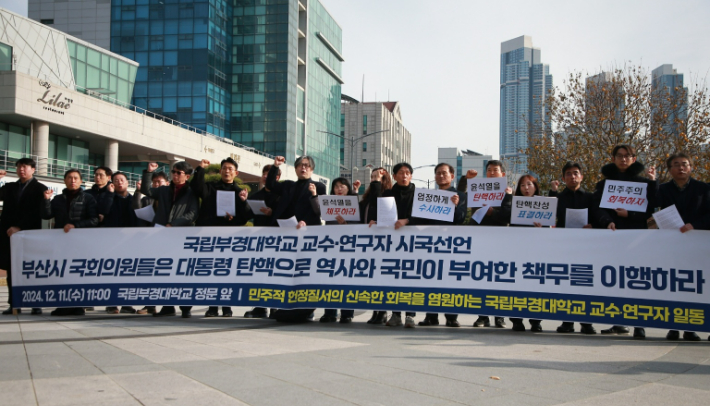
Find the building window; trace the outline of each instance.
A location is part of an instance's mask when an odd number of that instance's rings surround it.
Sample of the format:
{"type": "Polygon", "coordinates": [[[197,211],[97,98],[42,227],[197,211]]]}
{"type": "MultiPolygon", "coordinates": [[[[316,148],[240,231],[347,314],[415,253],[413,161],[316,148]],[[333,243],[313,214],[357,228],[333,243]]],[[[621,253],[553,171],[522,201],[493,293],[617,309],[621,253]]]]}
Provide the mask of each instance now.
{"type": "Polygon", "coordinates": [[[362,150],[363,152],[367,152],[367,143],[365,142],[363,142],[362,146],[362,150]]]}
{"type": "Polygon", "coordinates": [[[40,21],[41,23],[46,25],[50,25],[54,24],[54,19],[41,19],[40,21]]]}
{"type": "Polygon", "coordinates": [[[362,159],[362,165],[363,167],[367,165],[367,159],[362,159]]]}
{"type": "Polygon", "coordinates": [[[363,115],[363,135],[366,134],[367,134],[367,115],[363,115]]]}

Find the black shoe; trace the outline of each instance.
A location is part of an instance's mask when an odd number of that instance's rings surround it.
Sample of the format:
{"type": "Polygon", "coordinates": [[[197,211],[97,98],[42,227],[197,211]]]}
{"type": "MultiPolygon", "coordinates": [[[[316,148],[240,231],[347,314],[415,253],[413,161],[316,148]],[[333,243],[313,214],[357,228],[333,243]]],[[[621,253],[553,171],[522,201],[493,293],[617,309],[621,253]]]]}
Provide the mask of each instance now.
{"type": "Polygon", "coordinates": [[[80,316],[84,316],[86,311],[85,308],[70,308],[69,311],[69,315],[80,316]]]}
{"type": "Polygon", "coordinates": [[[515,331],[522,332],[526,331],[526,329],[522,321],[523,320],[519,321],[513,321],[512,324],[512,330],[515,331]]]}
{"type": "Polygon", "coordinates": [[[332,323],[337,321],[337,317],[333,316],[324,315],[318,320],[322,323],[332,323]]]}
{"type": "Polygon", "coordinates": [[[683,337],[684,340],[693,341],[699,341],[701,340],[699,336],[694,332],[684,332],[683,337]]]}
{"type": "Polygon", "coordinates": [[[674,340],[672,341],[678,340],[680,339],[680,335],[679,331],[675,330],[669,330],[666,336],[667,341],[668,340],[674,340]]]}
{"type": "Polygon", "coordinates": [[[64,308],[57,308],[50,313],[51,316],[64,316],[69,315],[68,309],[64,308]]]}
{"type": "Polygon", "coordinates": [[[645,339],[646,337],[644,328],[634,328],[634,330],[633,337],[637,339],[645,339]]]}
{"type": "Polygon", "coordinates": [[[620,326],[614,326],[608,329],[602,330],[601,329],[601,334],[618,334],[620,335],[629,334],[629,330],[628,327],[620,326]]]}
{"type": "Polygon", "coordinates": [[[218,310],[210,308],[210,310],[209,308],[205,314],[205,317],[209,318],[210,317],[219,317],[218,310]]]}
{"type": "Polygon", "coordinates": [[[597,333],[593,326],[585,324],[581,326],[580,333],[585,334],[592,335],[597,333]]]}
{"type": "Polygon", "coordinates": [[[557,327],[556,331],[559,333],[574,333],[575,331],[574,327],[574,323],[568,322],[564,322],[559,326],[557,327]]]}
{"type": "Polygon", "coordinates": [[[233,312],[231,310],[225,311],[223,310],[222,318],[223,317],[233,317],[233,312]]]}
{"type": "Polygon", "coordinates": [[[84,307],[85,311],[95,311],[95,307],[85,307],[85,309],[84,307]]]}
{"type": "Polygon", "coordinates": [[[137,310],[135,309],[131,306],[122,306],[120,310],[120,313],[123,314],[136,314],[137,310]]]}
{"type": "Polygon", "coordinates": [[[372,316],[370,320],[368,320],[367,324],[374,324],[381,325],[386,323],[387,319],[387,312],[385,311],[375,311],[372,316]]]}
{"type": "Polygon", "coordinates": [[[531,322],[530,332],[542,332],[543,330],[541,326],[541,324],[538,320],[538,322],[531,322]]]}
{"type": "MultiPolygon", "coordinates": [[[[13,308],[9,307],[11,308],[9,308],[2,312],[3,315],[12,315],[13,313],[13,308]]],[[[22,310],[21,309],[17,309],[17,312],[18,314],[21,313],[22,310]]]]}
{"type": "Polygon", "coordinates": [[[352,322],[352,317],[341,317],[339,322],[342,324],[347,324],[352,322]]]}
{"type": "Polygon", "coordinates": [[[183,310],[181,316],[183,318],[191,318],[191,311],[189,310],[183,310]]]}
{"type": "Polygon", "coordinates": [[[106,307],[105,310],[106,313],[109,314],[119,314],[119,308],[117,307],[106,307]]]}
{"type": "Polygon", "coordinates": [[[428,318],[428,317],[418,323],[419,326],[437,326],[440,324],[438,318],[428,318]]]}
{"type": "Polygon", "coordinates": [[[506,324],[503,317],[495,317],[495,326],[499,328],[505,328],[506,326],[506,324]]]}
{"type": "Polygon", "coordinates": [[[490,320],[488,316],[479,316],[475,322],[474,321],[473,327],[490,327],[490,320]]]}
{"type": "Polygon", "coordinates": [[[270,319],[276,319],[276,313],[277,309],[270,309],[268,317],[270,319]]]}
{"type": "Polygon", "coordinates": [[[263,311],[257,311],[251,310],[253,311],[249,311],[245,312],[244,317],[247,318],[266,318],[267,314],[265,310],[263,311]]]}
{"type": "Polygon", "coordinates": [[[42,315],[43,313],[42,309],[40,308],[32,308],[31,311],[31,315],[42,315]]]}
{"type": "Polygon", "coordinates": [[[49,314],[52,316],[70,316],[74,315],[81,316],[85,315],[85,309],[83,308],[60,308],[56,309],[49,314]]]}
{"type": "Polygon", "coordinates": [[[449,327],[460,327],[460,324],[458,320],[447,320],[446,322],[446,326],[449,327]]]}

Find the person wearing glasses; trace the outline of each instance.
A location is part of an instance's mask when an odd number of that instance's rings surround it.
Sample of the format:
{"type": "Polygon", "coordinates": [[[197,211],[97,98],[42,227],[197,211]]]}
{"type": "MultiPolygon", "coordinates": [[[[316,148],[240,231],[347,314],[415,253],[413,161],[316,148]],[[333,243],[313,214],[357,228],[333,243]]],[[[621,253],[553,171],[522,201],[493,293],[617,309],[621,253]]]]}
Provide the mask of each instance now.
{"type": "MultiPolygon", "coordinates": [[[[172,179],[169,185],[156,188],[151,187],[152,172],[158,168],[158,164],[154,162],[148,163],[148,168],[142,173],[141,193],[156,200],[158,204],[153,221],[157,225],[168,227],[178,227],[193,226],[195,222],[199,208],[198,200],[192,191],[188,182],[193,170],[189,163],[181,161],[174,164],[171,171],[172,179]]],[[[177,313],[174,306],[164,306],[160,312],[152,314],[156,317],[173,316],[177,313]]],[[[183,318],[191,318],[191,306],[180,306],[183,318]]]]}
{"type": "MultiPolygon", "coordinates": [[[[636,152],[631,145],[621,144],[614,147],[611,156],[612,162],[602,167],[601,172],[605,179],[597,183],[593,198],[593,207],[595,211],[598,225],[602,228],[613,230],[634,229],[648,229],[647,220],[652,216],[657,200],[657,183],[655,179],[655,168],[649,168],[647,172],[643,163],[637,161],[636,152]],[[647,210],[643,212],[633,212],[620,208],[614,209],[600,208],[601,201],[607,180],[647,183],[647,195],[642,197],[647,199],[647,210]]],[[[628,326],[614,326],[600,332],[603,334],[629,334],[628,326]]],[[[645,328],[634,328],[633,338],[645,339],[645,328]]]]}
{"type": "MultiPolygon", "coordinates": [[[[277,219],[287,219],[295,216],[298,223],[298,228],[306,226],[321,226],[320,207],[317,196],[327,194],[325,184],[311,180],[315,165],[314,158],[307,156],[302,156],[296,159],[294,166],[297,174],[297,181],[286,180],[281,182],[277,181],[277,176],[279,172],[279,166],[285,163],[285,157],[277,156],[267,176],[265,187],[275,195],[281,197],[272,212],[272,225],[278,225],[277,219]]],[[[301,322],[311,320],[315,309],[295,309],[291,310],[277,310],[274,316],[277,321],[286,322],[301,322]]]]}
{"type": "MultiPolygon", "coordinates": [[[[710,186],[691,177],[693,166],[692,160],[686,153],[677,153],[672,155],[667,159],[666,164],[673,180],[659,185],[658,204],[662,210],[674,204],[685,224],[678,230],[683,233],[693,230],[710,230],[710,186]]],[[[685,331],[683,335],[684,340],[699,342],[700,338],[695,332],[685,331]]],[[[670,330],[666,336],[667,340],[680,340],[680,333],[676,330],[670,330]]]]}
{"type": "MultiPolygon", "coordinates": [[[[196,223],[197,226],[244,226],[247,221],[247,206],[246,202],[248,191],[240,188],[234,180],[239,173],[237,161],[229,157],[221,161],[220,168],[220,181],[205,182],[205,170],[210,164],[209,160],[203,159],[196,169],[190,186],[195,196],[203,200],[202,201],[196,223]],[[218,191],[235,194],[233,210],[234,215],[228,213],[223,216],[217,216],[217,199],[218,191]]],[[[210,306],[204,317],[218,317],[218,306],[210,306]]],[[[225,306],[221,308],[223,317],[231,317],[233,313],[231,307],[225,306]]]]}

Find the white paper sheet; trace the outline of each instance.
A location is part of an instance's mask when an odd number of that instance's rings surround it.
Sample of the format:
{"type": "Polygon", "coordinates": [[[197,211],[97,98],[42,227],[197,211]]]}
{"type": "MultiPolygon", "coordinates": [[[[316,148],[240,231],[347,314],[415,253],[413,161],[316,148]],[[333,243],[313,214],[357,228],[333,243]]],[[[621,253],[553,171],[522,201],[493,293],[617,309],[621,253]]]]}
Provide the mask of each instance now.
{"type": "Polygon", "coordinates": [[[659,229],[673,229],[677,230],[685,225],[675,205],[672,205],[653,214],[653,216],[659,229]]]}
{"type": "Polygon", "coordinates": [[[292,217],[287,219],[277,219],[277,220],[279,227],[290,228],[296,228],[298,224],[298,222],[295,216],[292,217]]]}
{"type": "Polygon", "coordinates": [[[582,228],[589,223],[588,218],[588,209],[571,209],[567,208],[566,211],[565,224],[565,228],[582,228]]]}
{"type": "Polygon", "coordinates": [[[217,217],[224,217],[227,213],[234,217],[235,213],[235,204],[236,192],[230,191],[217,190],[216,213],[217,217]]]}
{"type": "Polygon", "coordinates": [[[154,228],[165,228],[165,226],[161,225],[156,223],[155,225],[154,223],[154,228]]]}
{"type": "Polygon", "coordinates": [[[396,204],[394,197],[378,197],[377,224],[378,227],[389,227],[394,226],[398,219],[398,216],[396,204]]]}
{"type": "Polygon", "coordinates": [[[268,208],[268,207],[263,200],[247,200],[247,203],[251,209],[254,215],[266,215],[259,209],[264,208],[268,208]]]}
{"type": "Polygon", "coordinates": [[[138,218],[145,221],[150,222],[152,222],[155,216],[155,213],[152,205],[149,205],[145,207],[140,209],[135,209],[135,213],[138,218]]]}
{"type": "Polygon", "coordinates": [[[476,223],[480,224],[483,219],[488,211],[488,207],[487,206],[483,206],[477,210],[472,216],[471,219],[475,221],[476,223]]]}

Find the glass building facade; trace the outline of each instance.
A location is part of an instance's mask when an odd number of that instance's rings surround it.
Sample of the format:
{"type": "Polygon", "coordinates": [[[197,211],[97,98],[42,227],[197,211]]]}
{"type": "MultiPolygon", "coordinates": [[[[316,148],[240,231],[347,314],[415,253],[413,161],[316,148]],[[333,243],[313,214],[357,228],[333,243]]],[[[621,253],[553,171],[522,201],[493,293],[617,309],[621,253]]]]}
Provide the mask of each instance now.
{"type": "Polygon", "coordinates": [[[229,108],[231,92],[229,86],[231,37],[230,32],[231,0],[164,0],[160,1],[142,0],[111,0],[111,51],[122,55],[139,63],[133,95],[133,104],[219,136],[227,136],[229,125],[229,108]]]}
{"type": "Polygon", "coordinates": [[[0,71],[12,71],[12,46],[5,44],[0,42],[0,71]]]}
{"type": "Polygon", "coordinates": [[[89,91],[99,93],[126,104],[130,103],[137,71],[137,67],[111,56],[73,41],[67,40],[68,49],[77,90],[85,92],[89,91]]]}
{"type": "Polygon", "coordinates": [[[532,47],[532,38],[525,36],[504,42],[501,46],[500,89],[500,126],[499,131],[500,139],[499,150],[501,158],[513,164],[508,170],[518,174],[527,173],[527,161],[524,152],[528,145],[528,135],[540,136],[551,131],[551,122],[545,101],[546,96],[552,89],[552,77],[549,73],[549,65],[540,63],[541,53],[540,49],[532,47]]]}

